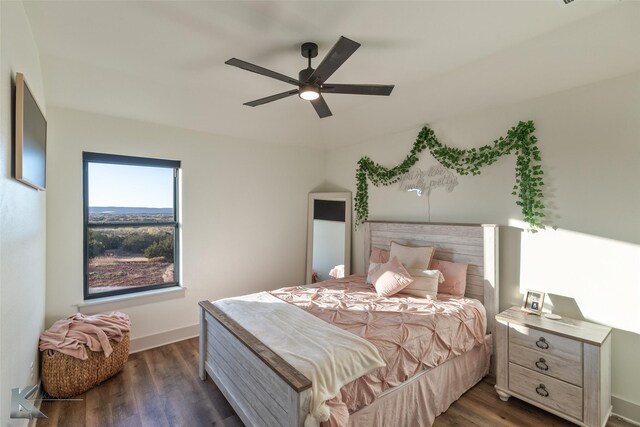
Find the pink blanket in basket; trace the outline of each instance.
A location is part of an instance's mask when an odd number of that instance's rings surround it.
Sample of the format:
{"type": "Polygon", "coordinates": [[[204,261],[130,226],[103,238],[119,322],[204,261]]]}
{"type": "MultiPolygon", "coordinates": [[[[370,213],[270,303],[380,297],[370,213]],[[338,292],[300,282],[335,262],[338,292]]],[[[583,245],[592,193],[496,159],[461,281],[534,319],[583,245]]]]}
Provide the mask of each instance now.
{"type": "Polygon", "coordinates": [[[88,359],[87,348],[92,351],[103,351],[107,358],[112,352],[110,340],[120,342],[125,334],[130,331],[130,319],[125,313],[115,312],[110,314],[101,314],[88,316],[80,313],[76,313],[56,322],[47,330],[41,334],[39,347],[40,351],[52,349],[82,360],[88,359]]]}

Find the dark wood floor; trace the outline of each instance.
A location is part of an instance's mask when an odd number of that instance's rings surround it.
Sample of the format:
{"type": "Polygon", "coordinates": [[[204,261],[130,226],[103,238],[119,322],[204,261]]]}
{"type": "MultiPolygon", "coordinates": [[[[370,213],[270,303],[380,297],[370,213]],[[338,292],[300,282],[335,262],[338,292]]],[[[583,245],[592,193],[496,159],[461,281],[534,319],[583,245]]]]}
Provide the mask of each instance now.
{"type": "MultiPolygon", "coordinates": [[[[200,380],[197,373],[198,357],[198,342],[195,338],[131,355],[123,371],[97,387],[78,397],[79,401],[46,401],[41,404],[41,411],[50,418],[37,421],[37,427],[52,426],[78,427],[85,426],[107,427],[142,426],[201,426],[236,427],[243,425],[222,394],[209,378],[206,382],[200,380]]],[[[502,426],[574,426],[568,422],[513,398],[506,402],[500,401],[490,384],[482,382],[470,390],[449,408],[447,412],[436,418],[434,427],[459,426],[497,427],[502,426]]],[[[606,427],[631,426],[623,421],[611,419],[606,427]]]]}

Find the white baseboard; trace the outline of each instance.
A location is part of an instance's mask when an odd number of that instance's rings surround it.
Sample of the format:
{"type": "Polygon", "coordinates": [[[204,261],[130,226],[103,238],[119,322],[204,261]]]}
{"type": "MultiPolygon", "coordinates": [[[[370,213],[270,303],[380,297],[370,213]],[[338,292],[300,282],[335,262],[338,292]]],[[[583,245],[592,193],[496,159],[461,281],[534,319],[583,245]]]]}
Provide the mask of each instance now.
{"type": "Polygon", "coordinates": [[[169,344],[198,336],[199,334],[199,324],[189,326],[185,327],[137,338],[131,340],[130,349],[130,353],[134,353],[169,344]]]}
{"type": "Polygon", "coordinates": [[[625,421],[636,426],[640,426],[640,405],[637,404],[612,395],[611,397],[613,409],[612,416],[621,418],[625,421]]]}

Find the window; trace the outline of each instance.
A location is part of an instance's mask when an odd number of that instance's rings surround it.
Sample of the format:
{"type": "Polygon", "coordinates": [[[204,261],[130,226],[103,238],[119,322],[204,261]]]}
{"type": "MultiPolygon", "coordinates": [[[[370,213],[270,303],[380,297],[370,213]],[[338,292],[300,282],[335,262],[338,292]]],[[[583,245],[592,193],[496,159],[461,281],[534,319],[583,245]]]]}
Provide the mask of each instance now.
{"type": "Polygon", "coordinates": [[[179,285],[179,252],[178,183],[179,161],[144,158],[85,152],[83,156],[84,234],[84,298],[88,299],[143,291],[179,285]]]}

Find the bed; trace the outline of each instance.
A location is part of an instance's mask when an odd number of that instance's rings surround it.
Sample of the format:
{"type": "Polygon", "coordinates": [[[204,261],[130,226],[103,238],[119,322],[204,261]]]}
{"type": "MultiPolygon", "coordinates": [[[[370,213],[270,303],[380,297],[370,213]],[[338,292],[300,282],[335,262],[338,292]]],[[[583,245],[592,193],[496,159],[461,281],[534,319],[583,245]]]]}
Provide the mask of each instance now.
{"type": "MultiPolygon", "coordinates": [[[[442,363],[416,373],[400,384],[391,384],[366,405],[350,413],[342,425],[357,426],[369,426],[431,424],[433,419],[487,374],[493,345],[492,338],[495,327],[494,318],[498,304],[498,227],[494,225],[417,223],[372,221],[364,224],[366,267],[372,247],[388,248],[392,241],[415,246],[436,246],[435,259],[469,264],[465,297],[481,301],[484,307],[486,332],[480,344],[450,357],[442,363]]],[[[246,426],[303,426],[311,403],[312,381],[288,363],[255,336],[211,302],[203,300],[200,305],[200,377],[204,380],[210,376],[234,408],[246,426]]],[[[287,299],[275,291],[277,297],[287,299]]],[[[353,279],[345,278],[344,284],[353,279]]],[[[359,286],[355,281],[350,286],[359,286]]]]}

